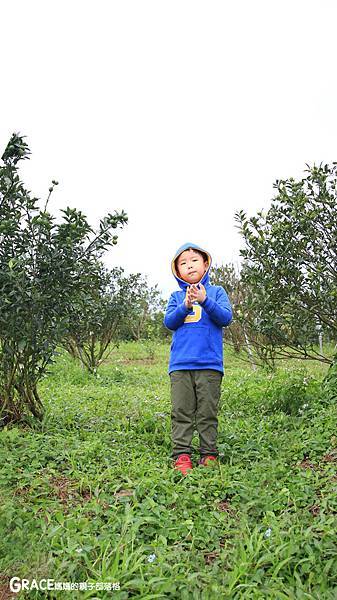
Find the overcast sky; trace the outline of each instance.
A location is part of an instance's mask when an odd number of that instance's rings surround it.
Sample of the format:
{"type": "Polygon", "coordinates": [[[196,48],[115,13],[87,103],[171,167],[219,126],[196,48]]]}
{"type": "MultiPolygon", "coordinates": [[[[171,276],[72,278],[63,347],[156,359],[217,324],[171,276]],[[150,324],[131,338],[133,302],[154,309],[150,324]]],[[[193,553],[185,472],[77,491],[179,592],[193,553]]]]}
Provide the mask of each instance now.
{"type": "Polygon", "coordinates": [[[68,205],[82,210],[94,225],[105,213],[125,209],[130,222],[120,233],[118,246],[111,250],[106,260],[109,265],[122,265],[127,273],[143,272],[152,284],[158,283],[165,298],[177,287],[170,270],[170,260],[178,246],[190,240],[210,250],[214,263],[238,262],[241,241],[234,222],[234,211],[243,209],[252,215],[271,204],[275,179],[303,176],[306,163],[329,162],[337,159],[337,43],[336,39],[337,3],[333,0],[259,0],[217,1],[183,0],[57,1],[19,0],[11,3],[2,1],[0,23],[0,153],[14,130],[26,136],[33,156],[22,165],[21,176],[34,195],[45,199],[52,178],[59,180],[49,208],[53,213],[68,205]]]}

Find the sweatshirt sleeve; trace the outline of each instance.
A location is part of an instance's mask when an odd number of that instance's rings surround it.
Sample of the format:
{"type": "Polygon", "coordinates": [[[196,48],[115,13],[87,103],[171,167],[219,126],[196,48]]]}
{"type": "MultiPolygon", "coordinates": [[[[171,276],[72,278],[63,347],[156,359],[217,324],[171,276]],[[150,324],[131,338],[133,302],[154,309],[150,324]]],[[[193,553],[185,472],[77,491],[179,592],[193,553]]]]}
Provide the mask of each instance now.
{"type": "Polygon", "coordinates": [[[171,294],[166,310],[164,320],[164,324],[167,328],[171,330],[175,330],[182,325],[187,315],[192,313],[194,309],[188,309],[184,302],[178,304],[175,294],[171,294]]]}
{"type": "Polygon", "coordinates": [[[232,310],[230,302],[226,292],[222,287],[218,287],[216,297],[216,301],[208,296],[207,295],[205,301],[201,304],[202,308],[206,311],[210,318],[219,326],[224,327],[230,324],[232,320],[232,310]]]}

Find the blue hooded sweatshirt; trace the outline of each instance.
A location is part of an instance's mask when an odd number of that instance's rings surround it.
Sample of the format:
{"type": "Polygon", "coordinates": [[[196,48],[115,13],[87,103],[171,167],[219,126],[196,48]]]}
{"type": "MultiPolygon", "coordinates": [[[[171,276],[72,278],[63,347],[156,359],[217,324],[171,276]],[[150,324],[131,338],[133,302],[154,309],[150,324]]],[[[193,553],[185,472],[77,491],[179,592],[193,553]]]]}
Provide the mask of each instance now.
{"type": "Polygon", "coordinates": [[[227,294],[221,286],[217,286],[209,284],[209,272],[212,260],[209,252],[195,244],[187,243],[178,249],[171,263],[172,272],[181,289],[172,293],[168,302],[164,319],[164,326],[173,331],[169,367],[169,373],[175,370],[213,369],[223,373],[223,349],[222,328],[230,324],[232,317],[232,309],[227,294]],[[206,292],[206,298],[203,303],[193,302],[193,308],[189,309],[185,306],[185,297],[189,283],[179,278],[175,266],[175,261],[180,254],[190,248],[204,252],[208,257],[208,268],[199,282],[204,285],[206,292]]]}

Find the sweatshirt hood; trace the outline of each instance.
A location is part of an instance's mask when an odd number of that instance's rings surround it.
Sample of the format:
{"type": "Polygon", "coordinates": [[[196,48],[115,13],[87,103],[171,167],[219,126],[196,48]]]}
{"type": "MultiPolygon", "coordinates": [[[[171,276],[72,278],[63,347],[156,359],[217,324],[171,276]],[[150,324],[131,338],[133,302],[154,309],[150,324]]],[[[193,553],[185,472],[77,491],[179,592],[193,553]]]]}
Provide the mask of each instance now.
{"type": "Polygon", "coordinates": [[[205,273],[201,279],[198,283],[202,283],[205,286],[209,281],[209,271],[211,266],[212,260],[210,253],[205,249],[201,247],[196,244],[188,242],[179,247],[174,256],[172,260],[171,265],[172,272],[179,285],[181,289],[185,290],[190,284],[179,277],[176,270],[175,265],[175,261],[182,252],[191,248],[191,249],[198,250],[205,253],[208,258],[208,267],[205,273]]]}

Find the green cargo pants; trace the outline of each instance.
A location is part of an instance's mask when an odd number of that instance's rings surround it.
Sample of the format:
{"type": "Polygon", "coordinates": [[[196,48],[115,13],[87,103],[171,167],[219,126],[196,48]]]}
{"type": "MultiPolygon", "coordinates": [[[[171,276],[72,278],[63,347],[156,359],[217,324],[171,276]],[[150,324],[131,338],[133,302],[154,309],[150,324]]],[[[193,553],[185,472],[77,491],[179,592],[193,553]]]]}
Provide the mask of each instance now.
{"type": "Polygon", "coordinates": [[[201,457],[207,455],[218,455],[216,444],[218,424],[218,412],[221,390],[221,385],[223,374],[219,371],[206,369],[204,370],[179,370],[170,372],[172,410],[171,415],[172,437],[172,456],[175,460],[181,453],[191,454],[191,444],[195,426],[199,435],[200,448],[199,449],[201,457]]]}

